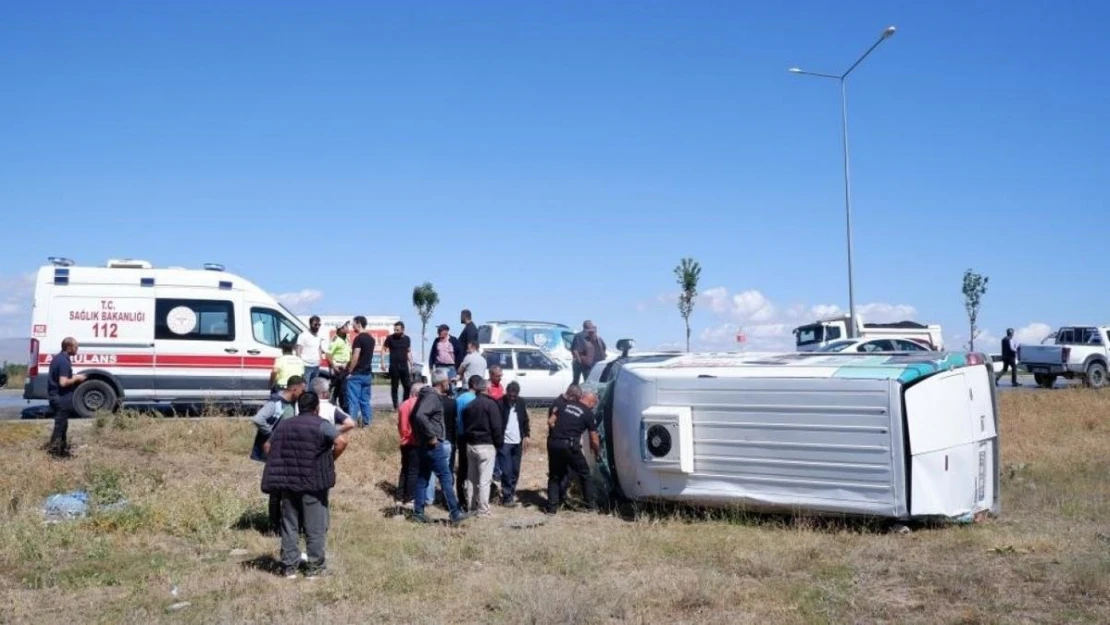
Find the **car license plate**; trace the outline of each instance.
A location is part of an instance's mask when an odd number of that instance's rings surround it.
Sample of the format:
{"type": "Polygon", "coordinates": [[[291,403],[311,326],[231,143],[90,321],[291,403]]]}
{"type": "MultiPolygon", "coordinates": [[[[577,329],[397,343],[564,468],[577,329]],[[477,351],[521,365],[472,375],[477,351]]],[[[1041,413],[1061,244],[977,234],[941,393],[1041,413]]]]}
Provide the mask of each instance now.
{"type": "Polygon", "coordinates": [[[1048,372],[1048,368],[1046,367],[1032,367],[1033,373],[1038,373],[1047,374],[1048,372]]]}

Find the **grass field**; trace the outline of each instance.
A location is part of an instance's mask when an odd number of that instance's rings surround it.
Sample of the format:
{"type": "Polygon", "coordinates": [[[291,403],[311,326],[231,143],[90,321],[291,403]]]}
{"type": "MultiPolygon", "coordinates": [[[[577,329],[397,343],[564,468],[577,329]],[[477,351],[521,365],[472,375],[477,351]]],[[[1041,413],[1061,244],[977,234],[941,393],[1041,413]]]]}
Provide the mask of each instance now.
{"type": "MultiPolygon", "coordinates": [[[[646,510],[607,517],[570,512],[532,529],[511,529],[505,521],[538,516],[534,508],[504,510],[460,528],[414,525],[394,516],[389,490],[398,470],[394,415],[379,414],[373,429],[355,432],[349,452],[338,461],[339,483],[333,494],[329,552],[330,578],[285,580],[266,572],[265,565],[276,553],[278,539],[260,534],[265,501],[258,489],[260,466],[246,458],[254,430],[242,420],[161,420],[123,415],[70,426],[78,457],[68,462],[48,461],[39,449],[50,427],[44,422],[0,424],[0,622],[73,623],[245,622],[506,623],[559,624],[614,623],[1108,623],[1110,612],[1110,394],[1079,390],[1002,394],[1003,510],[1000,517],[978,524],[895,533],[875,526],[680,510],[646,510]],[[44,526],[39,509],[46,494],[85,487],[95,500],[110,501],[122,493],[133,505],[78,521],[44,526]],[[190,604],[169,612],[175,602],[190,604]]],[[[525,455],[524,489],[538,490],[547,479],[540,445],[525,455]]]]}

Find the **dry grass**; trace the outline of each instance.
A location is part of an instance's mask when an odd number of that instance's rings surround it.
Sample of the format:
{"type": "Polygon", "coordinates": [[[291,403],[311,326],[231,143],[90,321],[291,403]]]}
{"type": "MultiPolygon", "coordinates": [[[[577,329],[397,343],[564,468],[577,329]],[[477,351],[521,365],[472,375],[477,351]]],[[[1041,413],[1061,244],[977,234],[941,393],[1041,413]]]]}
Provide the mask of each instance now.
{"type": "MultiPolygon", "coordinates": [[[[867,526],[683,512],[641,513],[630,518],[569,513],[533,529],[509,529],[504,520],[536,515],[535,509],[496,510],[496,518],[476,521],[460,529],[409,524],[392,516],[391,499],[380,483],[395,481],[398,464],[391,414],[380,415],[372,430],[356,432],[350,451],[341,459],[329,541],[331,578],[282,580],[253,566],[276,554],[277,540],[254,529],[266,517],[258,487],[260,467],[247,458],[253,428],[243,420],[160,420],[126,415],[72,426],[80,457],[70,462],[49,462],[38,448],[49,430],[44,422],[0,425],[0,586],[0,622],[182,622],[613,623],[880,623],[1110,622],[1110,394],[1078,390],[1003,394],[1003,515],[984,524],[894,534],[867,526]],[[110,500],[122,492],[133,504],[127,510],[45,527],[38,510],[46,494],[76,487],[87,487],[96,499],[110,500]],[[166,609],[177,600],[192,604],[176,613],[166,609]]],[[[539,489],[546,478],[541,451],[526,454],[524,489],[539,489]]]]}

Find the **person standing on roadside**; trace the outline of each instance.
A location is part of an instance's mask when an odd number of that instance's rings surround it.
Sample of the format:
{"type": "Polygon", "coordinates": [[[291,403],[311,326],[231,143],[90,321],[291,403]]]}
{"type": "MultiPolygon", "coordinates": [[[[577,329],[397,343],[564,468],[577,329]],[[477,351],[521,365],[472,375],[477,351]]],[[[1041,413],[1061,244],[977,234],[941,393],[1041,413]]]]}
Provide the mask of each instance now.
{"type": "Polygon", "coordinates": [[[305,376],[305,366],[303,360],[294,353],[297,343],[292,340],[281,341],[280,347],[282,354],[275,359],[272,369],[270,379],[271,393],[276,394],[286,388],[289,379],[295,376],[301,378],[305,376]]]}
{"type": "Polygon", "coordinates": [[[591,320],[585,320],[583,324],[583,330],[575,335],[571,348],[573,358],[572,367],[573,377],[572,381],[575,385],[587,379],[594,365],[605,360],[607,350],[605,342],[598,334],[597,326],[591,320]]]}
{"type": "Polygon", "coordinates": [[[1011,382],[1012,386],[1020,386],[1017,377],[1018,373],[1017,368],[1017,346],[1014,337],[1014,329],[1009,327],[1006,331],[1006,335],[1001,342],[1001,353],[1003,364],[1003,368],[995,377],[996,387],[1003,376],[1009,371],[1011,375],[1011,382]]]}
{"type": "Polygon", "coordinates": [[[454,481],[449,466],[449,451],[442,443],[447,434],[441,397],[446,393],[450,383],[446,372],[436,369],[431,374],[431,385],[422,388],[412,412],[411,418],[415,441],[420,446],[419,473],[416,487],[413,514],[413,520],[417,522],[427,522],[424,512],[427,501],[426,490],[433,473],[438,477],[450,515],[451,524],[458,524],[466,519],[467,515],[461,511],[453,486],[454,481]]]}
{"type": "Polygon", "coordinates": [[[530,445],[530,426],[529,417],[524,400],[519,395],[521,386],[514,380],[507,385],[505,395],[500,402],[501,411],[504,428],[503,445],[499,448],[497,464],[500,468],[502,506],[516,507],[515,493],[520,474],[523,451],[530,445]]]}
{"type": "Polygon", "coordinates": [[[467,345],[467,354],[463,359],[458,372],[459,379],[466,382],[470,377],[476,375],[486,379],[488,372],[488,365],[486,359],[479,351],[479,344],[476,342],[472,342],[467,345]]]}
{"type": "Polygon", "coordinates": [[[545,514],[555,515],[562,503],[565,490],[564,479],[569,475],[574,475],[580,478],[584,499],[589,510],[596,511],[596,504],[593,492],[593,483],[588,463],[582,452],[582,435],[588,431],[590,435],[590,450],[595,456],[600,453],[600,441],[594,414],[581,400],[571,400],[553,413],[548,422],[550,432],[547,445],[549,458],[548,499],[545,514]]]}
{"type": "Polygon", "coordinates": [[[488,390],[489,396],[496,401],[500,401],[503,397],[505,393],[505,389],[502,383],[503,373],[502,368],[498,365],[494,365],[488,368],[489,381],[488,390]]]}
{"type": "Polygon", "coordinates": [[[472,319],[472,315],[470,309],[463,309],[460,314],[460,323],[463,324],[463,328],[459,335],[459,341],[465,350],[470,343],[479,343],[478,330],[472,319]]]}
{"type": "Polygon", "coordinates": [[[449,326],[442,324],[437,327],[438,336],[433,342],[428,359],[428,370],[444,369],[450,380],[456,379],[458,370],[464,356],[464,346],[459,340],[450,335],[449,326]]]}
{"type": "Polygon", "coordinates": [[[78,353],[78,341],[72,337],[65,337],[62,342],[60,352],[52,358],[49,366],[47,387],[49,406],[53,413],[54,421],[51,437],[47,447],[48,453],[55,458],[68,458],[72,457],[67,438],[68,430],[68,422],[74,412],[73,394],[77,386],[86,380],[86,376],[82,374],[73,374],[71,358],[78,353]]]}
{"type": "Polygon", "coordinates": [[[331,395],[336,398],[339,406],[344,412],[351,412],[347,397],[346,377],[348,372],[348,366],[351,359],[352,351],[348,337],[349,325],[345,323],[337,328],[335,338],[331,341],[326,350],[331,372],[331,395]]]}
{"type": "Polygon", "coordinates": [[[388,374],[390,382],[392,404],[396,412],[400,403],[397,396],[398,386],[403,388],[403,396],[400,401],[408,400],[411,394],[412,382],[412,361],[411,338],[404,333],[406,327],[402,321],[398,321],[394,325],[392,334],[386,337],[383,342],[381,356],[381,368],[382,372],[387,372],[387,353],[388,355],[388,374]]]}
{"type": "Polygon", "coordinates": [[[466,485],[469,475],[469,469],[467,459],[465,425],[463,421],[463,417],[466,407],[478,396],[475,389],[477,382],[483,378],[479,376],[472,376],[467,379],[467,390],[456,397],[456,431],[454,454],[457,458],[456,471],[456,494],[461,506],[469,511],[466,485]]]}
{"type": "Polygon", "coordinates": [[[504,430],[501,419],[501,405],[488,394],[488,381],[478,378],[474,386],[476,398],[468,404],[463,413],[467,444],[468,479],[466,488],[469,510],[483,516],[490,516],[490,493],[497,453],[504,441],[504,430]]]}
{"type": "Polygon", "coordinates": [[[357,335],[352,345],[352,357],[347,369],[349,373],[346,380],[349,411],[360,427],[369,427],[372,422],[371,389],[373,371],[372,360],[374,355],[376,342],[373,336],[369,333],[368,322],[365,316],[360,315],[353,318],[353,327],[357,335]]]}
{"type": "Polygon", "coordinates": [[[401,456],[401,465],[395,497],[396,502],[402,506],[411,505],[415,498],[416,483],[419,477],[420,447],[412,429],[411,414],[423,384],[418,382],[413,385],[414,395],[400,403],[398,410],[398,422],[399,448],[401,456]]]}
{"type": "MultiPolygon", "coordinates": [[[[250,455],[251,460],[265,463],[267,444],[278,425],[283,421],[295,416],[297,401],[307,388],[301,376],[293,376],[288,379],[286,387],[262,406],[252,419],[257,431],[250,455]]],[[[271,530],[275,533],[279,531],[281,520],[280,497],[275,494],[269,497],[268,516],[271,530]]]]}
{"type": "Polygon", "coordinates": [[[311,388],[315,379],[319,372],[321,360],[326,351],[327,345],[326,340],[319,334],[321,326],[320,316],[312,315],[309,320],[309,331],[299,335],[296,346],[296,355],[302,360],[304,367],[303,378],[311,388]]]}
{"type": "Polygon", "coordinates": [[[329,421],[319,417],[319,399],[315,393],[306,392],[297,400],[298,415],[282,423],[266,446],[267,458],[260,489],[265,493],[279,496],[281,504],[281,543],[280,558],[283,576],[294,578],[301,561],[299,542],[301,531],[305,533],[307,558],[305,574],[307,578],[318,577],[326,572],[326,535],[329,524],[329,492],[336,484],[335,462],[347,448],[347,438],[329,421]]]}
{"type": "Polygon", "coordinates": [[[331,421],[338,429],[339,433],[343,434],[358,427],[350,415],[334,404],[331,400],[330,384],[323,377],[317,377],[308,388],[318,396],[320,400],[319,414],[323,419],[331,421]]]}

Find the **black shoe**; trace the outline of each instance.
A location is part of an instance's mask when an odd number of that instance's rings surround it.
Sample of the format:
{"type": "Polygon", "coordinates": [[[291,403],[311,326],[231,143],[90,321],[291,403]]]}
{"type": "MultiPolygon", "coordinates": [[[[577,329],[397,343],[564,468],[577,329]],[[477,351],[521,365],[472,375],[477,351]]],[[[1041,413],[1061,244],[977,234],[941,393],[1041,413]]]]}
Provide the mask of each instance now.
{"type": "Polygon", "coordinates": [[[426,524],[430,522],[424,514],[414,514],[410,517],[412,521],[419,524],[426,524]]]}
{"type": "Polygon", "coordinates": [[[449,524],[453,526],[459,526],[474,516],[472,514],[460,512],[459,514],[455,516],[450,519],[449,524]]]}

